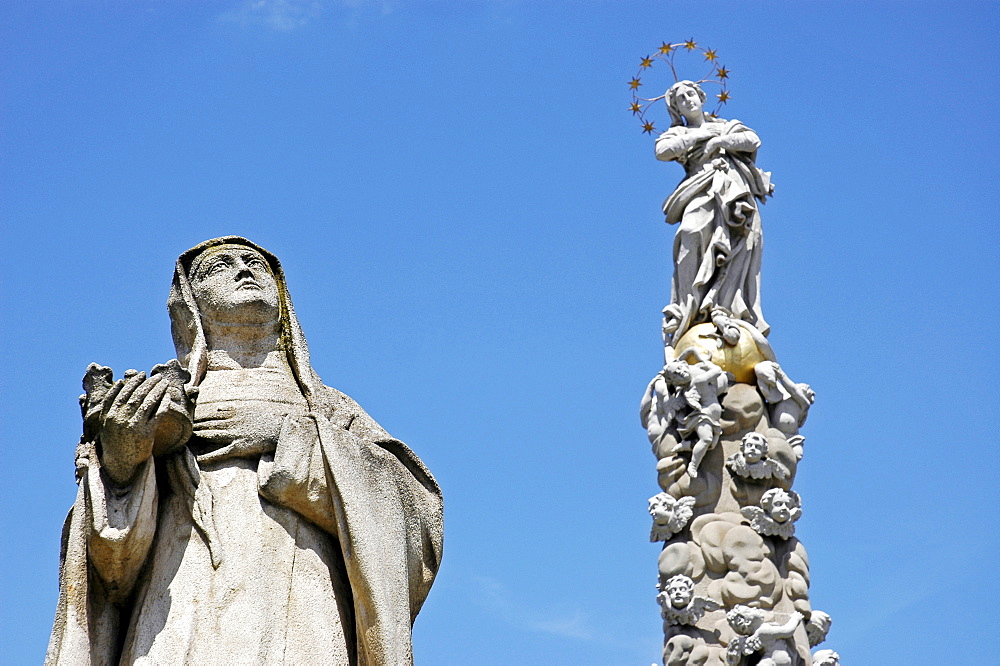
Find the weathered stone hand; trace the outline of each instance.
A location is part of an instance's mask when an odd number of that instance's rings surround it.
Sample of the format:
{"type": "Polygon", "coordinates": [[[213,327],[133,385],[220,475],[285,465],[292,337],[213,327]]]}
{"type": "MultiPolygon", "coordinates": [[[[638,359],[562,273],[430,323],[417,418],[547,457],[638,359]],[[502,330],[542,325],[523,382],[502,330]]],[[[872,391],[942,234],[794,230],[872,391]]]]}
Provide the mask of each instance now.
{"type": "Polygon", "coordinates": [[[169,385],[159,374],[147,378],[146,373],[130,370],[125,373],[125,377],[115,383],[104,398],[100,420],[101,461],[107,473],[116,484],[124,485],[130,482],[140,465],[151,457],[159,407],[169,385]]]}
{"type": "Polygon", "coordinates": [[[236,451],[243,454],[257,454],[274,451],[279,437],[284,415],[265,411],[252,411],[219,408],[214,414],[195,420],[193,435],[212,444],[216,449],[199,456],[200,462],[208,462],[230,456],[236,451]]]}

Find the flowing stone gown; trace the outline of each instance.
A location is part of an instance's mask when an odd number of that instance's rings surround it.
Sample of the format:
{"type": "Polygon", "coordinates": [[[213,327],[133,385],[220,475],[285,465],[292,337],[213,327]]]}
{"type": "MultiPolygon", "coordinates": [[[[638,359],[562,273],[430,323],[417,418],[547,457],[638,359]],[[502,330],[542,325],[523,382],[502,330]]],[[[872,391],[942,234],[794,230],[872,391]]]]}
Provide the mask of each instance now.
{"type": "Polygon", "coordinates": [[[664,161],[677,161],[685,167],[686,178],[664,202],[663,209],[667,223],[680,225],[674,239],[674,272],[669,313],[678,323],[674,344],[693,324],[710,320],[713,307],[723,307],[734,316],[752,324],[765,335],[769,331],[760,306],[760,274],[762,251],[762,231],[757,202],[771,193],[770,174],[757,168],[753,161],[761,142],[756,134],[737,120],[706,121],[704,127],[720,138],[725,148],[724,152],[711,157],[705,155],[705,139],[699,140],[691,128],[681,125],[672,127],[658,138],[655,145],[656,157],[664,161]]]}
{"type": "Polygon", "coordinates": [[[218,412],[243,417],[259,429],[280,431],[275,445],[245,437],[219,449],[195,436],[173,453],[149,459],[128,487],[117,487],[102,469],[95,441],[81,441],[79,492],[64,529],[60,598],[46,662],[52,664],[166,663],[327,664],[412,664],[411,625],[435,577],[442,549],[442,501],[439,487],[421,462],[406,446],[391,437],[349,397],[322,384],[309,365],[308,354],[277,259],[243,239],[229,237],[204,243],[180,257],[169,304],[178,354],[198,387],[194,421],[218,412]],[[286,350],[270,352],[259,368],[240,368],[223,353],[207,351],[187,276],[192,258],[208,246],[245,243],[268,257],[281,290],[286,350]]]}

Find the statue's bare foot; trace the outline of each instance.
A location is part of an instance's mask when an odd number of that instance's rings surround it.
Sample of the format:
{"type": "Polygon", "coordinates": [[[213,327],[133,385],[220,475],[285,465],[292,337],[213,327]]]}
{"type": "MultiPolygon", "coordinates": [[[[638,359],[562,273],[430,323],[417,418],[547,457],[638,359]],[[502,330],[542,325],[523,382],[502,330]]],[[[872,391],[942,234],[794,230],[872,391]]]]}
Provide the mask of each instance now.
{"type": "Polygon", "coordinates": [[[687,474],[692,478],[697,478],[698,474],[698,470],[697,466],[694,462],[690,462],[687,468],[687,474]]]}

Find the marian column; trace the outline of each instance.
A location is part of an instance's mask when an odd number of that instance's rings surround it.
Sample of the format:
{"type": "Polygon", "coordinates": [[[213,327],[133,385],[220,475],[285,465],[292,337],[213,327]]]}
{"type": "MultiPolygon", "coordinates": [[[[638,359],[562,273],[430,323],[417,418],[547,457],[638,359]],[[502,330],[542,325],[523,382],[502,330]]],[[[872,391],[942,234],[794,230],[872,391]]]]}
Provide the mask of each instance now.
{"type": "Polygon", "coordinates": [[[715,96],[721,105],[728,100],[728,70],[719,63],[717,54],[692,42],[662,45],[656,55],[644,58],[632,82],[632,109],[650,135],[655,129],[646,115],[655,102],[665,102],[672,125],[655,140],[656,159],[683,165],[685,177],[663,204],[666,223],[675,225],[671,301],[663,310],[664,367],[650,382],[641,401],[640,416],[652,446],[661,492],[648,500],[653,522],[650,541],[663,543],[658,562],[657,598],[664,623],[664,665],[837,665],[839,656],[831,650],[809,651],[824,640],[831,621],[828,614],[813,609],[808,598],[809,570],[805,548],[795,536],[795,523],[802,513],[802,501],[792,487],[803,453],[804,437],[799,433],[815,395],[807,384],[795,382],[784,372],[766,336],[770,330],[761,310],[760,285],[762,227],[759,206],[774,190],[769,174],[755,164],[761,138],[740,120],[725,120],[705,110],[707,84],[722,87],[715,96]],[[675,53],[703,55],[712,73],[699,81],[677,80],[660,98],[639,98],[640,76],[658,59],[668,63],[676,81],[675,53]]]}

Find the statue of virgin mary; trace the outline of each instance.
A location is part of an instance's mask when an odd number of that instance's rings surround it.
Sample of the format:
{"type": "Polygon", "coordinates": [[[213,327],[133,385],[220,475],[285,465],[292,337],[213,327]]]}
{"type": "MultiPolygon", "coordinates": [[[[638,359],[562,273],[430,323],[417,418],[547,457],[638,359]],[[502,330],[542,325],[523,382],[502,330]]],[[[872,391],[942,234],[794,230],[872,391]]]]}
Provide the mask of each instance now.
{"type": "Polygon", "coordinates": [[[178,360],[147,373],[130,371],[113,383],[110,369],[92,365],[85,380],[84,435],[77,450],[78,493],[63,530],[59,601],[46,664],[174,663],[333,664],[370,666],[412,664],[411,626],[435,578],[442,552],[442,496],[436,481],[415,454],[388,434],[348,396],[323,384],[310,365],[308,350],[277,258],[244,238],[224,237],[204,242],[178,257],[168,305],[178,360]]]}

